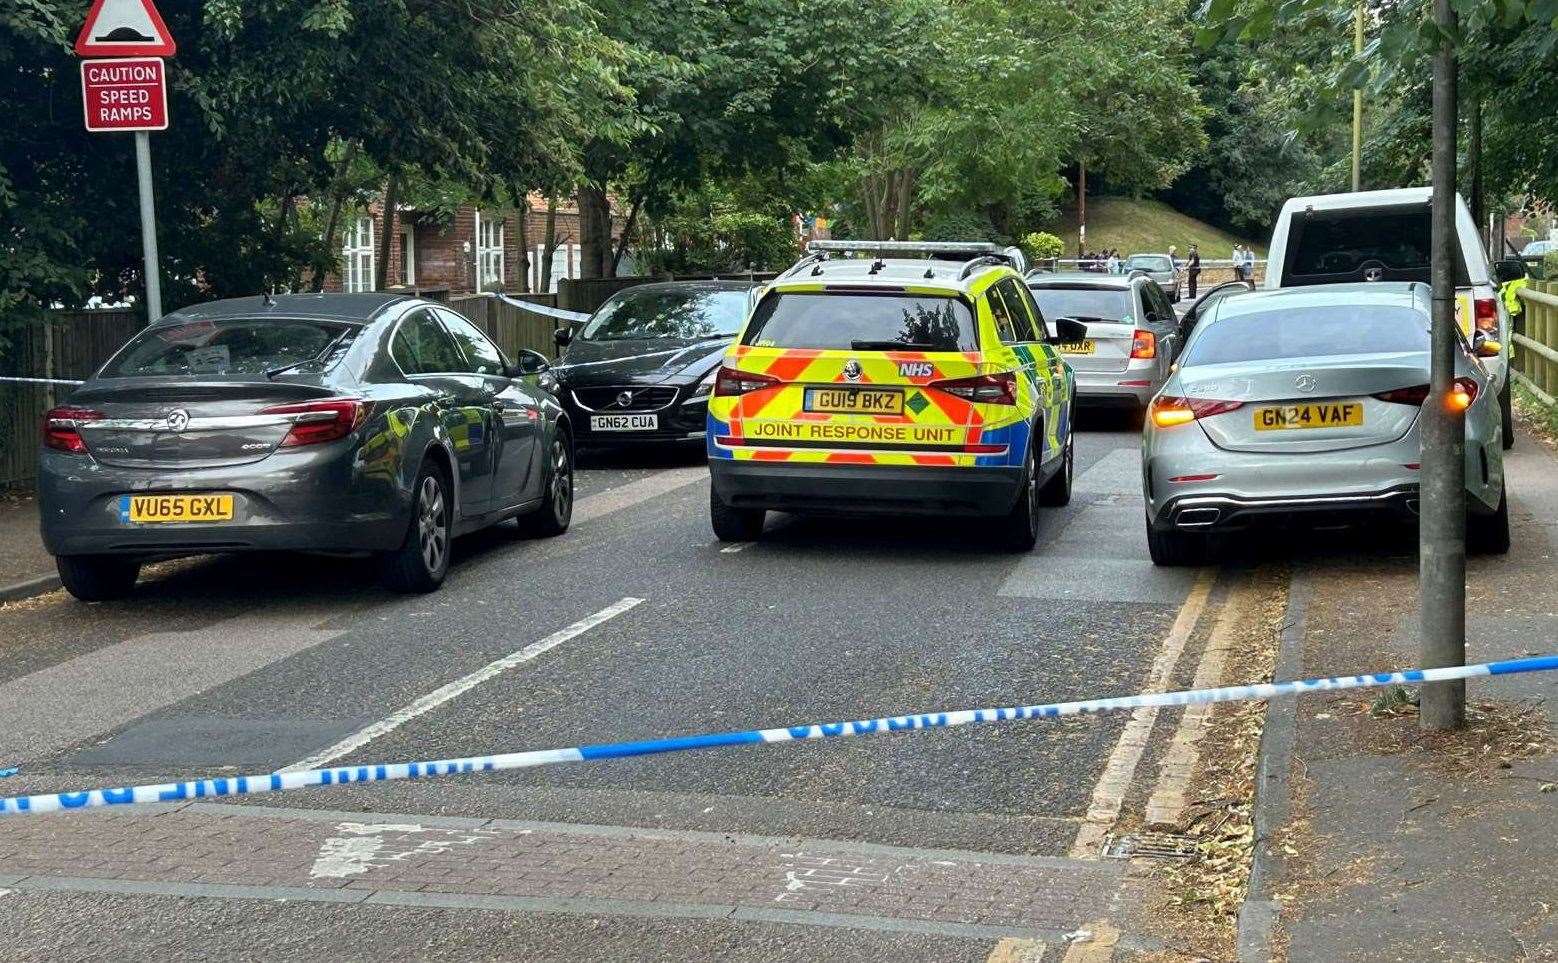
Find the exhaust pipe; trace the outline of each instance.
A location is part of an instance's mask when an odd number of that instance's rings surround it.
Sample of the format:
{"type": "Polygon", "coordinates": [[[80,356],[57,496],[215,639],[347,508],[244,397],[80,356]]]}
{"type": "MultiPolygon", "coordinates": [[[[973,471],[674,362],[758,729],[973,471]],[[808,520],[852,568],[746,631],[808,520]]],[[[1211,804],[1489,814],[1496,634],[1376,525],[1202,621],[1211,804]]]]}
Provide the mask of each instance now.
{"type": "Polygon", "coordinates": [[[1208,527],[1216,524],[1222,513],[1221,509],[1213,507],[1193,507],[1180,510],[1176,515],[1175,522],[1176,526],[1188,528],[1208,527]]]}

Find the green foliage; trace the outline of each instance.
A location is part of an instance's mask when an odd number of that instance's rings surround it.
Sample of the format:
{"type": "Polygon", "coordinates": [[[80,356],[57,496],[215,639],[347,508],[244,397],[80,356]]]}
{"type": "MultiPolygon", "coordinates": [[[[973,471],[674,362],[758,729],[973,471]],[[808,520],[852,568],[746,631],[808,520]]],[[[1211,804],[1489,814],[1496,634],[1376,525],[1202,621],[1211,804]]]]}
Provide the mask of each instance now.
{"type": "Polygon", "coordinates": [[[672,211],[654,218],[641,230],[635,250],[641,272],[654,275],[711,274],[774,271],[791,265],[801,253],[787,214],[774,210],[760,210],[741,206],[729,190],[715,189],[690,197],[681,197],[672,211]]]}
{"type": "Polygon", "coordinates": [[[1064,245],[1062,239],[1056,235],[1046,232],[1033,232],[1025,236],[1021,242],[1021,247],[1030,260],[1035,261],[1052,259],[1060,257],[1064,251],[1064,245]]]}
{"type": "MultiPolygon", "coordinates": [[[[624,140],[633,132],[615,107],[632,96],[621,80],[631,61],[630,50],[600,32],[600,14],[588,0],[559,0],[538,7],[519,0],[283,0],[248,5],[232,0],[168,0],[159,5],[181,49],[169,66],[171,128],[151,137],[166,306],[305,283],[315,268],[331,266],[338,248],[322,231],[336,197],[347,207],[363,204],[393,170],[420,184],[459,184],[468,195],[495,196],[506,189],[567,181],[580,169],[584,137],[624,140]]],[[[85,8],[76,0],[21,0],[0,7],[0,95],[20,122],[0,129],[0,310],[7,319],[31,317],[52,304],[76,305],[95,293],[117,299],[141,290],[139,216],[129,138],[83,132],[77,63],[68,46],[85,8]]]]}
{"type": "MultiPolygon", "coordinates": [[[[1558,4],[1550,0],[1453,0],[1457,28],[1442,37],[1426,2],[1368,4],[1367,39],[1362,56],[1351,51],[1352,0],[1207,0],[1201,6],[1197,40],[1204,48],[1239,43],[1290,49],[1293,83],[1284,84],[1311,105],[1300,134],[1326,125],[1345,138],[1351,88],[1364,88],[1366,129],[1364,186],[1392,186],[1427,182],[1429,147],[1429,56],[1442,41],[1450,42],[1460,62],[1460,115],[1464,123],[1472,103],[1481,102],[1484,127],[1482,170],[1486,191],[1494,198],[1552,197],[1558,194],[1558,129],[1541,121],[1558,113],[1558,88],[1551,80],[1558,68],[1558,4]]],[[[1329,163],[1317,179],[1331,189],[1345,189],[1347,160],[1344,147],[1327,153],[1329,163]]],[[[1460,141],[1464,150],[1469,138],[1463,130],[1460,141]]]]}
{"type": "Polygon", "coordinates": [[[934,215],[926,222],[923,233],[923,239],[938,241],[985,241],[1001,243],[1007,239],[1000,235],[988,217],[981,212],[964,208],[954,208],[941,211],[934,215]]]}

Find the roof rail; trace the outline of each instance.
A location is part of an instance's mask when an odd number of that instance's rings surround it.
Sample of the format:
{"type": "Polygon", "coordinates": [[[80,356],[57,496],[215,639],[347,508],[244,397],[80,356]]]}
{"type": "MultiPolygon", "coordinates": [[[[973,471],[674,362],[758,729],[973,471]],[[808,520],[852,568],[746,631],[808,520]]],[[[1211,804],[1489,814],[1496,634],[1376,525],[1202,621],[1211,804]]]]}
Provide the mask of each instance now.
{"type": "Polygon", "coordinates": [[[778,275],[776,279],[787,277],[810,265],[819,265],[828,259],[827,251],[815,251],[807,254],[790,267],[778,275]]]}
{"type": "Polygon", "coordinates": [[[976,269],[982,266],[1005,264],[1009,264],[1009,259],[999,254],[989,254],[974,258],[964,265],[958,276],[959,280],[966,279],[976,269]]]}

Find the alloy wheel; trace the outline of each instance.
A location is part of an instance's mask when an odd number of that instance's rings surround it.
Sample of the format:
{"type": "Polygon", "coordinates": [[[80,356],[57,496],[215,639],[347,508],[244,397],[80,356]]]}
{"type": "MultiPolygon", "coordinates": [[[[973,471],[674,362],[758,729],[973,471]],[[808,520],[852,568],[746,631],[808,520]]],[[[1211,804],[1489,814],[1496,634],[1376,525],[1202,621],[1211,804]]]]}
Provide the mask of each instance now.
{"type": "Polygon", "coordinates": [[[442,570],[447,554],[449,537],[445,521],[445,500],[441,485],[436,477],[429,475],[424,478],[418,497],[418,525],[422,559],[427,572],[435,575],[442,570]]]}
{"type": "Polygon", "coordinates": [[[550,497],[552,510],[559,523],[567,522],[571,516],[573,492],[573,481],[572,470],[567,446],[562,438],[556,438],[552,444],[551,460],[552,464],[550,497]]]}

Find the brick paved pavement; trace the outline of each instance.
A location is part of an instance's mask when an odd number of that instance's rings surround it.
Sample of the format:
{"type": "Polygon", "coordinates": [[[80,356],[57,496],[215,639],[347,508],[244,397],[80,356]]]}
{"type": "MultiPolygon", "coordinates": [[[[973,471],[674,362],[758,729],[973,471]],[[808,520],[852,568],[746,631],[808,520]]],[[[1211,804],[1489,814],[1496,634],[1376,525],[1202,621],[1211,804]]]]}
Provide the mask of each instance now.
{"type": "Polygon", "coordinates": [[[340,813],[203,803],[154,810],[98,812],[6,819],[0,827],[0,887],[365,902],[590,913],[774,920],[977,935],[1058,935],[1112,914],[1124,867],[1109,862],[912,849],[818,840],[791,840],[730,834],[400,815],[340,813]]]}

